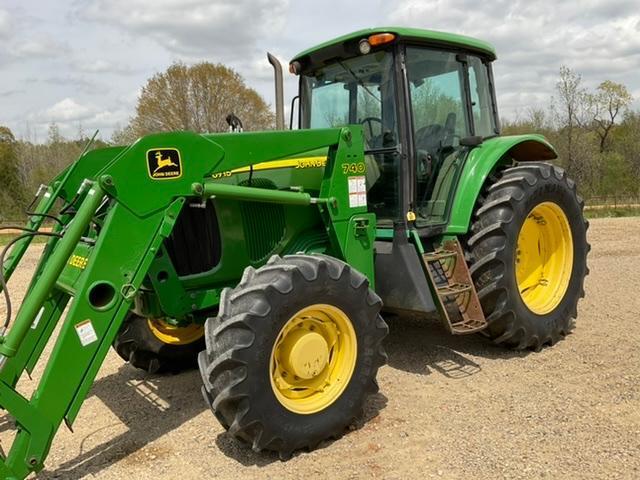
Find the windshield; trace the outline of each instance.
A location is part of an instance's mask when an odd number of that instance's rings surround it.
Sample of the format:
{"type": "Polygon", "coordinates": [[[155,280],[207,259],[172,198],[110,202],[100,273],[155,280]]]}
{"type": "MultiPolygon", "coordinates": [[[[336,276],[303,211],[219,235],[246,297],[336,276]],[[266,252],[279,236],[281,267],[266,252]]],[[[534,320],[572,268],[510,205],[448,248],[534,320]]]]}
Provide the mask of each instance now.
{"type": "Polygon", "coordinates": [[[393,54],[384,50],[375,52],[346,60],[337,60],[331,64],[302,76],[301,85],[301,106],[302,128],[329,128],[343,126],[349,124],[362,124],[365,138],[365,147],[369,150],[396,146],[398,142],[393,69],[393,54]]]}

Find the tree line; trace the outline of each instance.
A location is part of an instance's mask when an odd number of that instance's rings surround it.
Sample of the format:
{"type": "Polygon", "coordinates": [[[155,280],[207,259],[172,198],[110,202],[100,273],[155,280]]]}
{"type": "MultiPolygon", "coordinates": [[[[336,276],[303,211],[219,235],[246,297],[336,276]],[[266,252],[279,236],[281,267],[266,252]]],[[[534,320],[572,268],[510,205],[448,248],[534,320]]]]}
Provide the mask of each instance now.
{"type": "Polygon", "coordinates": [[[502,134],[513,134],[533,132],[541,133],[556,147],[559,157],[557,161],[577,183],[581,195],[588,200],[595,197],[626,196],[638,197],[640,193],[640,112],[631,108],[633,98],[625,85],[604,79],[594,90],[586,88],[579,73],[563,66],[560,71],[554,94],[547,106],[530,108],[523,118],[503,122],[502,134]]]}
{"type": "MultiPolygon", "coordinates": [[[[524,116],[502,122],[502,134],[541,133],[558,149],[558,162],[578,184],[581,195],[588,199],[598,196],[639,196],[640,190],[640,112],[630,108],[633,100],[625,85],[604,79],[593,91],[585,87],[579,74],[566,67],[561,67],[554,94],[546,107],[531,107],[524,116]]],[[[143,88],[133,116],[125,127],[116,130],[109,141],[96,140],[91,148],[98,148],[113,144],[127,144],[144,135],[158,131],[187,130],[199,132],[218,132],[227,130],[226,116],[231,113],[242,119],[245,130],[262,130],[274,128],[274,114],[262,97],[245,83],[238,73],[223,65],[204,63],[189,66],[178,63],[151,77],[143,88]]],[[[19,218],[40,184],[45,184],[80,155],[88,140],[80,128],[76,139],[63,138],[55,124],[50,124],[46,142],[38,143],[16,138],[7,127],[0,127],[0,222],[19,218]]]]}
{"type": "MultiPolygon", "coordinates": [[[[116,129],[109,141],[97,140],[92,143],[91,148],[100,148],[110,145],[128,144],[147,134],[164,131],[187,130],[198,132],[222,132],[228,129],[226,118],[231,112],[242,120],[244,130],[265,130],[274,128],[275,117],[265,100],[253,89],[248,86],[237,72],[223,65],[205,62],[189,66],[179,63],[172,64],[166,71],[153,75],[143,88],[133,115],[126,126],[116,129]]],[[[62,136],[57,125],[53,122],[49,127],[46,142],[38,143],[23,139],[17,139],[7,127],[0,126],[0,223],[24,217],[24,211],[40,184],[47,184],[54,176],[79,157],[89,140],[81,127],[75,139],[67,139],[62,136]]]]}

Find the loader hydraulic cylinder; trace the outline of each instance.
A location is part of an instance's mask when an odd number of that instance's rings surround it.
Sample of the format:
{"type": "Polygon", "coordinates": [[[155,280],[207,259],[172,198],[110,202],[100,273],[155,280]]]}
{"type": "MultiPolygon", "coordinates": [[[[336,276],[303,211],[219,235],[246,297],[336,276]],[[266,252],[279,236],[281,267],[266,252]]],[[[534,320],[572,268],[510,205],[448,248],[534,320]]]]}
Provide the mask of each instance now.
{"type": "Polygon", "coordinates": [[[275,203],[306,206],[319,203],[328,203],[327,199],[311,197],[308,193],[292,191],[283,191],[251,187],[211,183],[199,184],[195,183],[192,188],[195,194],[205,197],[214,197],[216,196],[238,200],[268,203],[275,203]]]}

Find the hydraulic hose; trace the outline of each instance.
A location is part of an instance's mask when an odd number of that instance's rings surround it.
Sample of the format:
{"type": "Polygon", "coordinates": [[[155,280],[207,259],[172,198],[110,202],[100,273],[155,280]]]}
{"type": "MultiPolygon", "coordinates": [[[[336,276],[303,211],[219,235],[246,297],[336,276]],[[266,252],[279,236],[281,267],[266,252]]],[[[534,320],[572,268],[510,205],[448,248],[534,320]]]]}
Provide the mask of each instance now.
{"type": "Polygon", "coordinates": [[[5,299],[6,309],[5,320],[0,330],[0,334],[4,334],[10,324],[12,315],[12,305],[4,273],[4,265],[5,257],[11,246],[20,240],[27,237],[32,236],[62,237],[62,235],[58,233],[33,231],[22,227],[7,226],[3,227],[0,227],[0,230],[17,229],[27,232],[13,239],[5,246],[0,254],[0,288],[1,288],[5,299]]]}

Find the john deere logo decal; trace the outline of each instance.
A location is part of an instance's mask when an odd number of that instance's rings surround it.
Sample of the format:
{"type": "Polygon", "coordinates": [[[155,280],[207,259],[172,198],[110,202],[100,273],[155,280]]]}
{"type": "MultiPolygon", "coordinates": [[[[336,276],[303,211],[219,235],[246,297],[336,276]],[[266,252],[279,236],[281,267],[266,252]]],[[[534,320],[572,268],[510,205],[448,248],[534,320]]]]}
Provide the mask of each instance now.
{"type": "Polygon", "coordinates": [[[151,178],[160,180],[167,179],[175,179],[181,177],[182,173],[180,154],[177,149],[152,149],[147,152],[147,159],[148,171],[151,178]]]}

